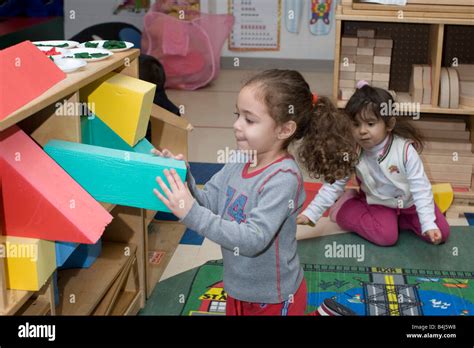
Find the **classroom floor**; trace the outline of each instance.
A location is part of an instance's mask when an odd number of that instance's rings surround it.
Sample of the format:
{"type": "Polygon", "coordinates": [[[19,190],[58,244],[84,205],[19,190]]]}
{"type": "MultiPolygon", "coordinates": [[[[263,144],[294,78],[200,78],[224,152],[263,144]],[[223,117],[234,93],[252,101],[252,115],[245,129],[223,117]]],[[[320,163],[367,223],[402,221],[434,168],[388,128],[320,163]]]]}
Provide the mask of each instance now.
{"type": "MultiPolygon", "coordinates": [[[[232,126],[235,119],[234,115],[236,99],[242,82],[255,72],[240,70],[222,70],[219,78],[208,87],[194,91],[167,90],[167,94],[170,100],[177,105],[185,105],[184,115],[195,128],[189,135],[189,162],[196,162],[217,163],[217,150],[235,149],[235,141],[232,126]]],[[[220,247],[208,239],[194,238],[183,238],[171,259],[161,278],[163,280],[201,265],[208,261],[222,258],[220,247]]],[[[301,72],[313,91],[321,95],[330,95],[332,90],[332,72],[301,72]]],[[[332,234],[345,233],[324,217],[321,221],[322,227],[320,236],[332,234]]],[[[469,226],[466,218],[448,219],[451,226],[469,226]]],[[[299,225],[298,230],[299,234],[309,233],[309,227],[299,225]]],[[[314,181],[303,172],[305,181],[314,181]]]]}

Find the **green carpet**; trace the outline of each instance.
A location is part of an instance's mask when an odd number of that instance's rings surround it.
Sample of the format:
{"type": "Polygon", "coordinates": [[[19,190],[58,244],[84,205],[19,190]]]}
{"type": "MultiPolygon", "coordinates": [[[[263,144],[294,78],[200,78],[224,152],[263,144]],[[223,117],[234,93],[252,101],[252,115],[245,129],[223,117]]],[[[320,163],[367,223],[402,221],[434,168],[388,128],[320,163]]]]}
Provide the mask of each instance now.
{"type": "MultiPolygon", "coordinates": [[[[392,247],[378,247],[353,234],[334,235],[298,242],[298,248],[308,287],[308,312],[316,309],[325,298],[332,298],[361,315],[472,315],[474,311],[474,255],[472,251],[474,244],[474,230],[469,227],[452,227],[451,236],[447,243],[436,246],[423,242],[411,232],[401,232],[398,243],[392,247]]],[[[159,283],[140,315],[217,315],[225,312],[225,293],[222,289],[222,261],[215,261],[165,280],[159,283]]]]}

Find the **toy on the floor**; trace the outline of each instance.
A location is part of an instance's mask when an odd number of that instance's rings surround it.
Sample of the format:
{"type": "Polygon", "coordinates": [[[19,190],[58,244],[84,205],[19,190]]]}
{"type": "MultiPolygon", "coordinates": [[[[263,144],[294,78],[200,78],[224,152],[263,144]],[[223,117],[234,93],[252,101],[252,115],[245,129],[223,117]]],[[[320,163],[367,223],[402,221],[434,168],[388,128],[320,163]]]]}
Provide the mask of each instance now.
{"type": "Polygon", "coordinates": [[[444,183],[440,184],[433,184],[432,189],[435,202],[441,212],[444,213],[448,210],[452,203],[453,203],[454,195],[453,189],[450,183],[444,183]]]}

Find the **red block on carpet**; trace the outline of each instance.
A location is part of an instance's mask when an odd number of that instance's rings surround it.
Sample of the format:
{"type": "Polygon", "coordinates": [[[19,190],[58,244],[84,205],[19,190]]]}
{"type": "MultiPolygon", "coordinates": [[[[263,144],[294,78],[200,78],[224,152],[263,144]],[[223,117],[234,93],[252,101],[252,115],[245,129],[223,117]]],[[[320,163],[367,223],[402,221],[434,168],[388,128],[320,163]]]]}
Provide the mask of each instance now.
{"type": "Polygon", "coordinates": [[[59,69],[50,59],[29,41],[24,41],[22,43],[0,50],[0,74],[2,81],[0,85],[0,120],[1,120],[42,94],[60,81],[66,78],[66,74],[59,69]]]}
{"type": "MultiPolygon", "coordinates": [[[[321,183],[316,183],[304,182],[304,187],[306,195],[306,199],[303,205],[301,212],[303,212],[306,208],[311,202],[319,191],[323,184],[321,183]]],[[[327,217],[329,213],[326,211],[323,215],[323,217],[327,217]]]]}
{"type": "Polygon", "coordinates": [[[0,133],[0,158],[2,162],[2,191],[5,219],[5,229],[4,234],[11,236],[34,238],[56,241],[73,242],[95,244],[102,234],[105,228],[112,221],[112,216],[76,182],[29,137],[15,125],[0,133]]]}

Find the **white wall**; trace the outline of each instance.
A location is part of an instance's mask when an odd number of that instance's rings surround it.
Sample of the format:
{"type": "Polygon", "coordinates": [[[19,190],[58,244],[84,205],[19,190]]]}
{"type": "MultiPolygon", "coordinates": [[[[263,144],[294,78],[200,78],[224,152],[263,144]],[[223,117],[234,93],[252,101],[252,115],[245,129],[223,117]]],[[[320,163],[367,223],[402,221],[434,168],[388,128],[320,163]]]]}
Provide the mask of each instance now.
{"type": "MultiPolygon", "coordinates": [[[[325,36],[313,36],[309,30],[309,14],[310,0],[299,0],[304,3],[299,30],[299,34],[290,33],[286,30],[284,14],[285,4],[286,0],[282,0],[282,13],[280,35],[280,51],[261,51],[247,52],[229,51],[227,41],[222,51],[222,57],[241,57],[264,58],[299,59],[334,60],[335,38],[335,27],[334,18],[332,18],[332,25],[330,33],[325,36]]],[[[201,0],[203,13],[207,8],[210,13],[216,12],[220,14],[227,13],[228,5],[227,0],[201,0]]],[[[333,0],[333,6],[336,6],[336,0],[333,0]]]]}

